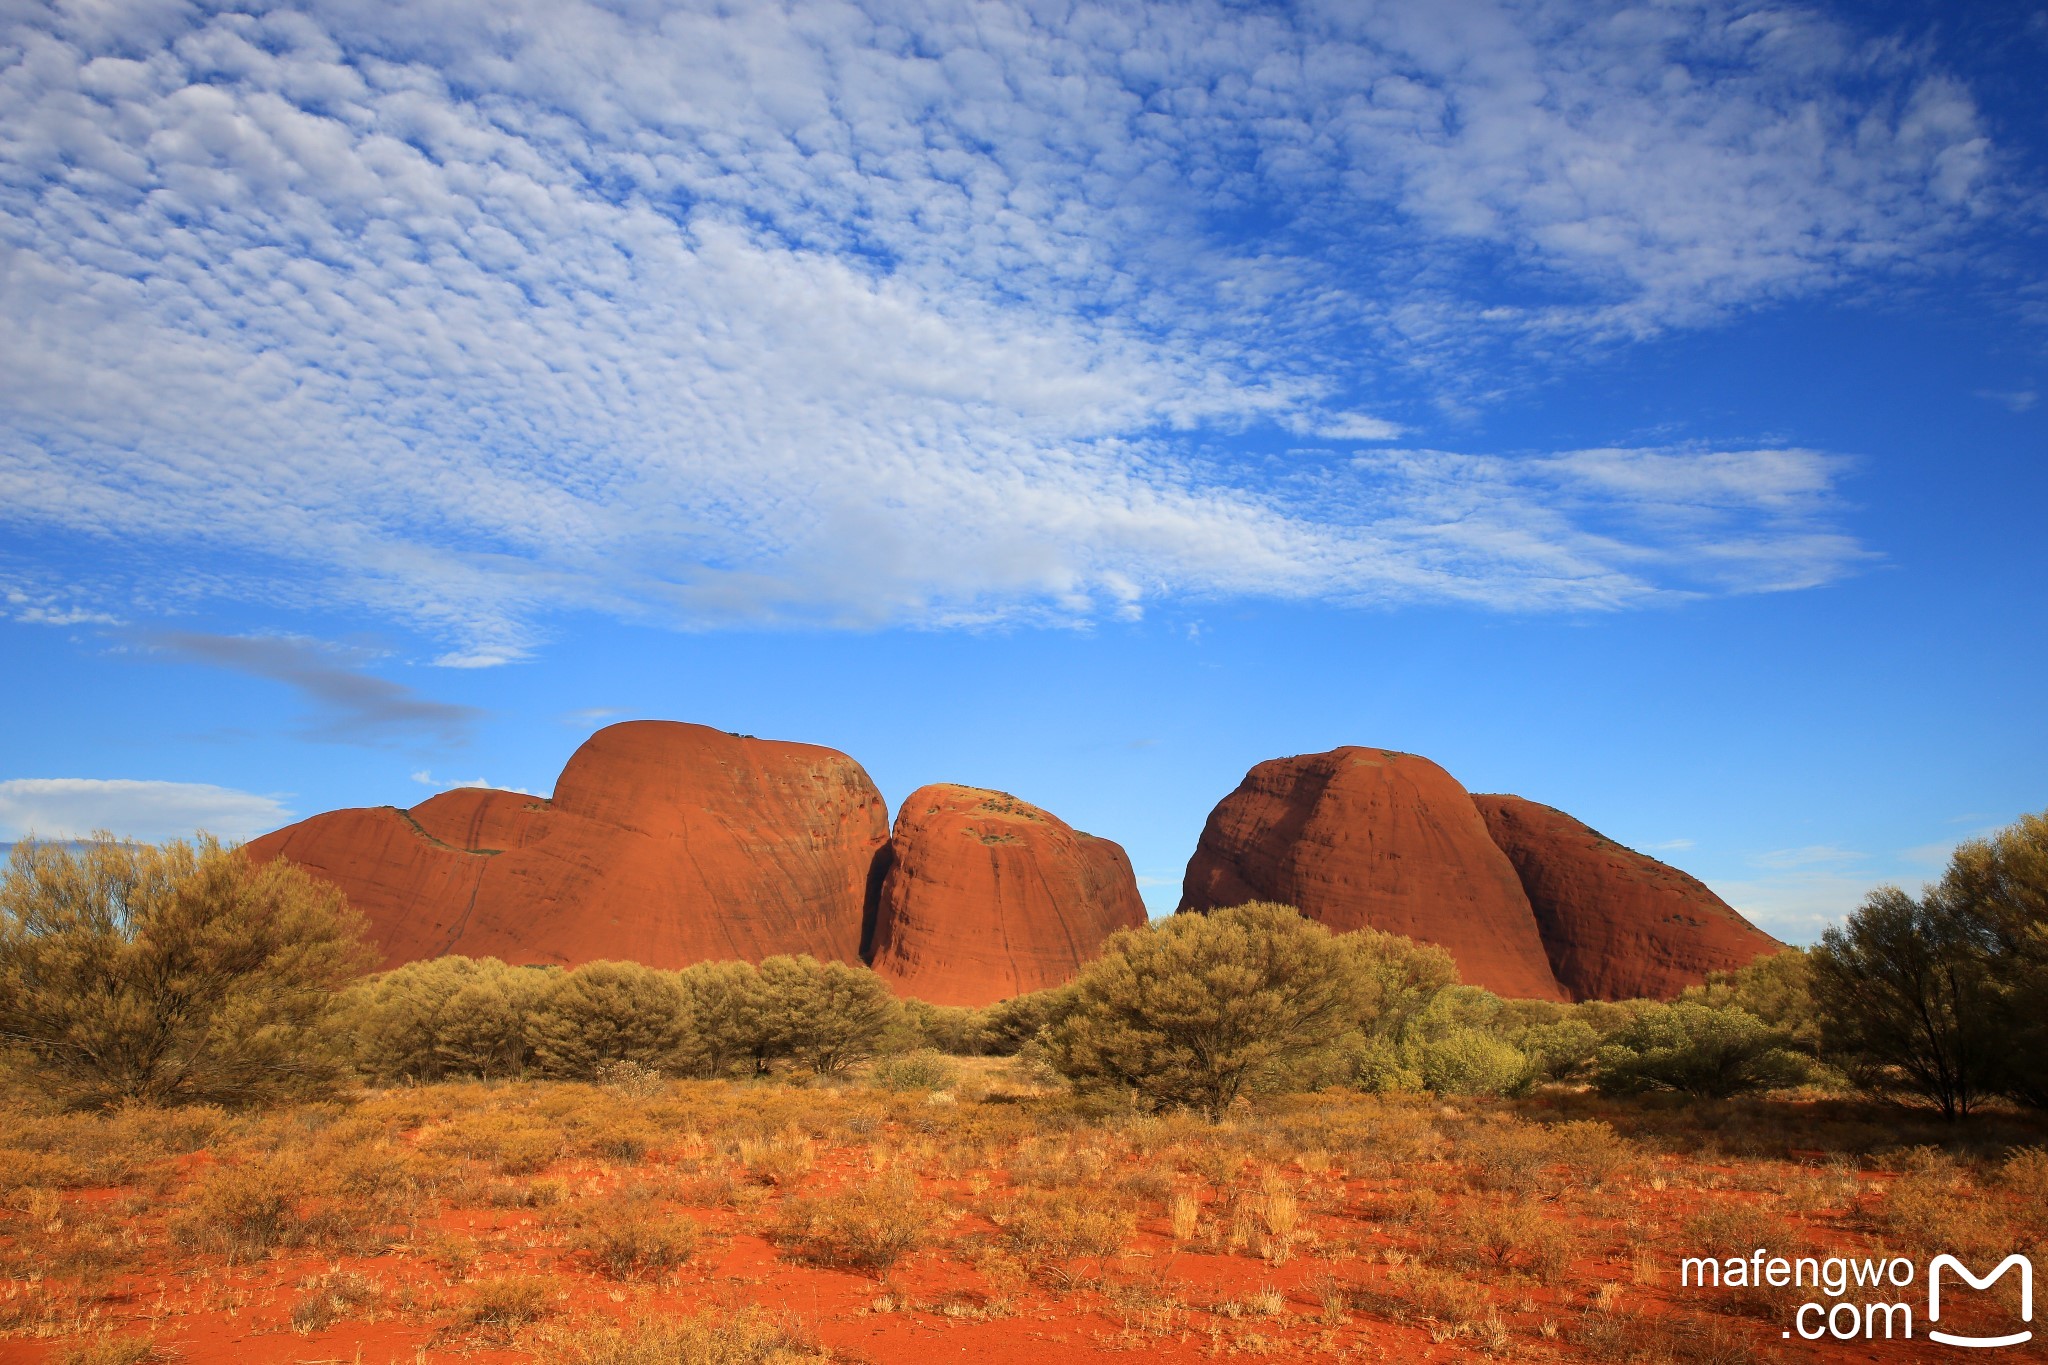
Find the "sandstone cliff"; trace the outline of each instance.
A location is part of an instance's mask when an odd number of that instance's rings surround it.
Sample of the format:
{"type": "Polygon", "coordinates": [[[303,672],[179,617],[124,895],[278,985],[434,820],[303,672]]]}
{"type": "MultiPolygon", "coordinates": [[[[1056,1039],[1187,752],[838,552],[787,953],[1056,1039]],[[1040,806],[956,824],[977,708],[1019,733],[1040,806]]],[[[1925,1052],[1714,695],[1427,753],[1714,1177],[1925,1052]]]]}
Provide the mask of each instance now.
{"type": "Polygon", "coordinates": [[[1492,836],[1516,868],[1528,896],[1556,978],[1577,999],[1671,998],[1712,971],[1734,969],[1783,945],[1750,924],[1698,880],[1655,859],[1623,847],[1561,811],[1510,795],[1475,795],[1474,800],[1492,836]]]}
{"type": "Polygon", "coordinates": [[[899,993],[942,1005],[978,1005],[1067,982],[1117,928],[1141,926],[1146,918],[1130,862],[1119,845],[1076,830],[1050,813],[1003,793],[949,784],[923,786],[904,801],[894,826],[889,867],[882,883],[870,952],[871,964],[899,993]]]}
{"type": "Polygon", "coordinates": [[[1351,746],[1260,763],[1210,814],[1186,873],[1180,910],[1199,911],[1256,900],[1283,901],[1338,932],[1370,927],[1441,945],[1453,954],[1466,981],[1511,997],[1566,999],[1552,971],[1530,904],[1513,864],[1494,842],[1469,794],[1441,767],[1416,755],[1351,746]]]}
{"type": "Polygon", "coordinates": [[[673,968],[704,960],[805,952],[824,958],[858,962],[871,878],[888,833],[885,805],[867,774],[848,756],[819,746],[749,739],[697,725],[640,720],[596,732],[568,761],[551,800],[471,788],[445,793],[406,811],[390,807],[327,812],[250,843],[253,857],[288,856],[339,885],[368,918],[386,966],[452,952],[522,962],[574,964],[609,957],[673,968]]]}

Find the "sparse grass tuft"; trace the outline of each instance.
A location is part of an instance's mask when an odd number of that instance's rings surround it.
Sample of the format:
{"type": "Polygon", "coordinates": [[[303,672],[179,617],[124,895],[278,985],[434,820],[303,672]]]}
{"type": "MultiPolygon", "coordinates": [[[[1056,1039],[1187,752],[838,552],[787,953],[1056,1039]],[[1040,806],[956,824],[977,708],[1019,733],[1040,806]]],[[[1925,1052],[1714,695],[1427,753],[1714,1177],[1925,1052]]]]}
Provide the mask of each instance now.
{"type": "Polygon", "coordinates": [[[375,1307],[383,1297],[382,1286],[359,1273],[349,1270],[336,1270],[302,1283],[301,1293],[292,1306],[289,1320],[294,1331],[304,1335],[324,1330],[338,1321],[375,1307]]]}
{"type": "Polygon", "coordinates": [[[1135,1233],[1135,1218],[1128,1210],[1112,1207],[1075,1194],[1025,1190],[989,1214],[1012,1250],[1028,1265],[1063,1277],[1067,1263],[1078,1258],[1105,1258],[1120,1254],[1135,1233]]]}
{"type": "Polygon", "coordinates": [[[126,1337],[103,1335],[86,1342],[71,1343],[52,1356],[53,1365],[146,1365],[163,1359],[153,1337],[126,1337]]]}
{"type": "Polygon", "coordinates": [[[665,1280],[695,1255],[702,1241],[701,1227],[691,1218],[662,1211],[649,1196],[628,1194],[580,1202],[572,1207],[574,1249],[588,1256],[603,1273],[616,1280],[665,1280]]]}
{"type": "Polygon", "coordinates": [[[864,1181],[832,1195],[791,1199],[775,1229],[776,1238],[803,1258],[824,1264],[848,1266],[881,1276],[903,1258],[927,1244],[938,1209],[923,1196],[913,1175],[895,1169],[874,1180],[864,1181]]]}
{"type": "Polygon", "coordinates": [[[497,1342],[509,1342],[518,1329],[551,1316],[557,1309],[557,1289],[553,1280],[545,1277],[521,1275],[490,1278],[471,1282],[459,1306],[457,1320],[458,1326],[497,1342]]]}
{"type": "Polygon", "coordinates": [[[690,1317],[642,1320],[624,1328],[606,1324],[549,1333],[539,1352],[544,1365],[825,1365],[833,1359],[801,1321],[749,1306],[736,1312],[706,1311],[690,1317]]]}

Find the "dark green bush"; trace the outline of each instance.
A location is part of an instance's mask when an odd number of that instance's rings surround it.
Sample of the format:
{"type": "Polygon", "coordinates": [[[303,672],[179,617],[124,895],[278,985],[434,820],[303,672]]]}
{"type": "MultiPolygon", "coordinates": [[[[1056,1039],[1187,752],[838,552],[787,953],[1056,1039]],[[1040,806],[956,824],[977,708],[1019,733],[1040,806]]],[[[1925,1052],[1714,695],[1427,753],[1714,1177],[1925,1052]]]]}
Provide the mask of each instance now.
{"type": "Polygon", "coordinates": [[[1809,1074],[1805,1059],[1789,1048],[1789,1038],[1744,1010],[1731,1006],[1716,1007],[1684,1000],[1671,1004],[1640,1009],[1632,1022],[1613,1033],[1596,1055],[1595,1085],[1605,1094],[1626,1094],[1660,1090],[1680,1092],[1702,1098],[1720,1098],[1798,1083],[1809,1074]]]}
{"type": "Polygon", "coordinates": [[[757,1052],[766,1060],[788,1058],[820,1075],[834,1074],[878,1054],[901,1020],[901,1007],[881,978],[867,968],[801,956],[771,956],[758,967],[757,1052]]]}
{"type": "Polygon", "coordinates": [[[1190,1107],[1216,1119],[1242,1094],[1297,1087],[1306,1074],[1326,1072],[1330,1056],[1355,1029],[1365,995],[1352,957],[1336,935],[1286,906],[1256,903],[1199,915],[1179,915],[1157,926],[1119,931],[1074,983],[1075,1001],[1065,1018],[1045,1032],[1048,1054],[1054,1067],[1077,1083],[1125,1088],[1150,1105],[1190,1107]]]}
{"type": "Polygon", "coordinates": [[[607,1063],[630,1062],[652,1069],[669,1069],[685,1046],[689,1028],[684,994],[672,972],[662,972],[633,962],[591,962],[561,975],[535,1007],[526,1024],[536,1066],[542,1075],[562,1079],[593,1080],[607,1063]]]}

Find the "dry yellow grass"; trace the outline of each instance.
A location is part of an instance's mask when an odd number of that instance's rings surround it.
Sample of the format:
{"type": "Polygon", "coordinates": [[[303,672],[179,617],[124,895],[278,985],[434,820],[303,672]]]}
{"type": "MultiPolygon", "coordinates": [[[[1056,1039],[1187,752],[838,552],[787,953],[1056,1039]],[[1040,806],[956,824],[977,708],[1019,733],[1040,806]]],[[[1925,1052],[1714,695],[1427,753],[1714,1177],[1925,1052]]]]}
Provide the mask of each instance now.
{"type": "Polygon", "coordinates": [[[486,1345],[539,1353],[548,1362],[655,1362],[673,1342],[707,1342],[736,1362],[819,1360],[811,1338],[761,1318],[753,1335],[647,1316],[644,1306],[732,1292],[712,1261],[767,1236],[790,1275],[799,1262],[890,1278],[863,1311],[932,1330],[1024,1313],[1081,1323],[1130,1352],[1167,1339],[1276,1358],[1359,1350],[1377,1334],[1390,1353],[1453,1342],[1457,1352],[1691,1365],[1775,1332],[1788,1303],[1767,1293],[1678,1301],[1677,1255],[1863,1249],[2038,1247],[2048,1161],[2040,1129],[2015,1119],[1906,1136],[1854,1108],[1730,1105],[1711,1112],[1561,1094],[1448,1107],[1419,1098],[1330,1094],[1276,1102],[1216,1124],[1087,1103],[1041,1087],[1005,1089],[1001,1068],[969,1058],[955,1103],[933,1106],[923,1091],[751,1082],[666,1082],[642,1095],[617,1085],[470,1083],[386,1091],[267,1113],[0,1117],[0,1167],[47,1176],[0,1192],[0,1334],[77,1351],[120,1350],[155,1329],[160,1353],[176,1349],[135,1298],[135,1271],[182,1286],[165,1322],[235,1310],[307,1334],[358,1321],[403,1324],[450,1353],[486,1345]],[[1228,1291],[1192,1293],[1176,1268],[1201,1258],[1228,1291]],[[284,1268],[268,1301],[245,1275],[284,1268]],[[1840,1161],[1811,1155],[1826,1140],[1844,1143],[1840,1161]],[[594,1320],[609,1304],[629,1325],[594,1320]]]}

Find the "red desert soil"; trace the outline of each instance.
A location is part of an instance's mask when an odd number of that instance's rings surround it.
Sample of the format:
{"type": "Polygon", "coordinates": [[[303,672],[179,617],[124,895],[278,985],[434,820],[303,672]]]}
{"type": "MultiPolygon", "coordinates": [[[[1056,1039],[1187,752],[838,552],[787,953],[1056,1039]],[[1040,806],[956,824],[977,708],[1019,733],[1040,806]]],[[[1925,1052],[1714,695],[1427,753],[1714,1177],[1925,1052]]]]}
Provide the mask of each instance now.
{"type": "Polygon", "coordinates": [[[1180,910],[1201,911],[1259,899],[1287,903],[1338,932],[1369,927],[1440,945],[1451,952],[1465,981],[1514,998],[1567,999],[1552,971],[1532,910],[1514,866],[1494,842],[1469,794],[1442,767],[1416,755],[1348,746],[1323,753],[1260,762],[1210,814],[1186,873],[1180,910]]]}
{"type": "MultiPolygon", "coordinates": [[[[1915,1250],[1921,1220],[1968,1208],[1972,1220],[1924,1232],[2040,1226],[2041,1210],[1984,1175],[1907,1152],[1893,1162],[1802,1163],[1786,1138],[1827,1141],[1821,1111],[1733,1105],[1704,1116],[1602,1107],[1583,1096],[1450,1106],[1419,1099],[1315,1095],[1211,1125],[1184,1117],[1090,1116],[1060,1097],[1007,1087],[1003,1063],[963,1074],[956,1095],[690,1081],[635,1095],[577,1084],[427,1086],[266,1116],[5,1118],[5,1205],[0,1210],[0,1361],[53,1361],[100,1340],[153,1342],[161,1360],[250,1362],[564,1361],[592,1325],[709,1311],[729,1321],[752,1305],[789,1315],[793,1337],[845,1362],[1207,1360],[1223,1356],[1372,1361],[1649,1361],[1674,1365],[1754,1359],[1923,1361],[1925,1341],[1805,1342],[1780,1335],[1811,1290],[1750,1294],[1680,1288],[1679,1256],[1744,1254],[1760,1240],[1791,1255],[1915,1250]]],[[[1949,1308],[1943,1326],[1966,1331],[2000,1306],[1988,1301],[1949,1308]]],[[[1869,1134],[1873,1119],[1856,1115],[1842,1130],[1869,1134]]]]}
{"type": "Polygon", "coordinates": [[[882,883],[871,949],[871,965],[898,993],[941,1005],[982,1006],[1004,998],[1064,984],[1096,953],[1114,930],[1145,924],[1146,915],[1129,859],[1118,844],[1073,829],[1054,815],[1004,793],[951,784],[920,787],[901,805],[892,837],[889,869],[882,883]]]}
{"type": "Polygon", "coordinates": [[[1783,946],[1756,928],[1695,878],[1617,843],[1561,811],[1516,796],[1476,794],[1473,798],[1494,840],[1512,862],[1531,903],[1555,976],[1575,1000],[1670,999],[1711,972],[1732,970],[1783,946]]]}
{"type": "Polygon", "coordinates": [[[843,753],[817,746],[751,739],[681,722],[640,721],[610,726],[594,734],[568,761],[550,801],[502,791],[460,790],[437,796],[407,812],[391,807],[331,811],[265,836],[247,846],[252,857],[289,857],[340,886],[368,919],[385,966],[451,953],[523,963],[574,963],[627,958],[667,969],[715,958],[759,959],[782,952],[857,962],[870,877],[888,834],[885,803],[864,770],[843,753]]]}

